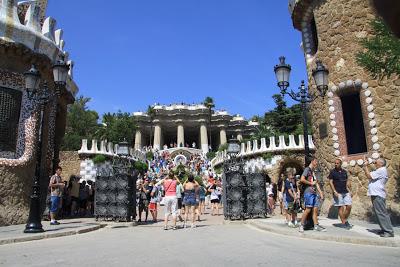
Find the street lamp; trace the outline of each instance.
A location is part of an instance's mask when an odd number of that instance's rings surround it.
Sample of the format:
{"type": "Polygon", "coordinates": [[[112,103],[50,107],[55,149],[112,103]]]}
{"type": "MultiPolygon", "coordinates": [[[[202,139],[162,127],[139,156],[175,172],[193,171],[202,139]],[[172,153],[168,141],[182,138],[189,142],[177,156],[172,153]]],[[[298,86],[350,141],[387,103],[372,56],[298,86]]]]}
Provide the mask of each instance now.
{"type": "Polygon", "coordinates": [[[280,63],[274,67],[274,71],[276,75],[277,80],[277,84],[280,89],[282,96],[286,94],[290,96],[294,101],[301,103],[303,122],[303,126],[305,162],[306,166],[308,165],[308,159],[310,154],[309,147],[308,138],[307,115],[307,104],[313,102],[316,98],[320,97],[324,97],[328,89],[328,76],[329,72],[327,68],[324,66],[320,60],[316,60],[316,68],[312,70],[312,75],[316,85],[319,94],[314,94],[309,92],[309,88],[305,86],[304,80],[301,81],[301,85],[299,88],[299,92],[294,92],[293,90],[287,91],[289,87],[289,79],[291,70],[291,66],[285,63],[285,57],[281,56],[279,59],[280,63]]]}
{"type": "Polygon", "coordinates": [[[56,94],[49,92],[45,82],[43,88],[39,89],[40,79],[40,73],[33,64],[31,69],[24,73],[25,79],[25,86],[28,99],[38,104],[40,108],[40,127],[37,136],[37,143],[36,164],[34,177],[33,181],[29,215],[27,223],[25,228],[24,233],[37,233],[44,232],[41,222],[40,187],[41,168],[42,150],[42,146],[44,130],[44,110],[47,103],[52,100],[58,98],[61,87],[65,86],[68,68],[67,64],[58,61],[53,67],[54,80],[56,84],[56,94]]]}
{"type": "Polygon", "coordinates": [[[239,140],[238,140],[233,137],[228,141],[227,154],[231,157],[229,158],[234,158],[239,154],[240,150],[240,144],[239,140]]]}
{"type": "Polygon", "coordinates": [[[125,156],[125,157],[129,156],[129,145],[125,138],[123,141],[118,144],[117,153],[117,155],[121,156],[125,156]]]}

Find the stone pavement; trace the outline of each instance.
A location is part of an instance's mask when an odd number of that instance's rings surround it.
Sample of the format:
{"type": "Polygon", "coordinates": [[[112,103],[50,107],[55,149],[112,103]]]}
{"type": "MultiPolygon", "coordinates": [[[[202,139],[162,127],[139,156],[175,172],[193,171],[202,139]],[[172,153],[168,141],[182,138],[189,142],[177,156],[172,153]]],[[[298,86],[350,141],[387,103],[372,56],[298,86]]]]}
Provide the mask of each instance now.
{"type": "Polygon", "coordinates": [[[98,224],[94,219],[88,218],[79,218],[75,219],[60,220],[61,224],[53,226],[47,221],[42,221],[43,229],[46,231],[42,233],[30,234],[23,233],[25,228],[25,224],[0,227],[0,245],[8,244],[13,243],[30,241],[49,238],[59,237],[80,234],[92,231],[97,230],[105,226],[105,224],[100,222],[98,224]]]}
{"type": "Polygon", "coordinates": [[[376,232],[380,229],[379,225],[357,220],[348,220],[354,226],[350,231],[339,227],[340,221],[338,220],[319,217],[319,221],[320,225],[326,228],[327,232],[318,232],[311,230],[307,230],[303,233],[298,232],[298,227],[294,228],[290,228],[284,222],[283,216],[275,216],[274,217],[263,219],[258,219],[248,220],[244,223],[262,230],[272,232],[278,234],[295,237],[338,242],[357,244],[379,246],[400,247],[400,226],[394,227],[395,231],[395,238],[382,238],[376,232]]]}
{"type": "MultiPolygon", "coordinates": [[[[208,208],[206,214],[202,216],[200,222],[196,221],[196,225],[201,228],[214,225],[231,224],[241,224],[264,231],[286,236],[301,238],[365,245],[383,246],[390,247],[400,247],[400,226],[395,227],[395,238],[381,238],[375,232],[380,229],[378,225],[362,221],[354,220],[349,221],[355,226],[350,230],[346,230],[337,226],[341,221],[319,217],[320,224],[326,228],[327,232],[317,232],[310,230],[303,233],[299,233],[297,228],[290,228],[285,224],[282,216],[275,216],[263,219],[255,219],[243,221],[225,221],[223,215],[217,216],[211,216],[208,208]]],[[[93,218],[79,218],[75,219],[61,220],[61,224],[57,226],[52,226],[47,222],[42,222],[46,232],[38,234],[24,234],[23,231],[26,225],[19,225],[0,227],[0,245],[50,238],[66,236],[79,234],[97,230],[104,227],[111,228],[126,228],[132,226],[134,223],[118,223],[107,221],[97,221],[93,218]]],[[[147,222],[137,223],[138,229],[143,228],[163,228],[163,207],[160,207],[158,213],[158,219],[157,223],[152,223],[150,213],[147,222]]],[[[177,222],[178,230],[183,226],[183,222],[177,222]]],[[[144,212],[142,218],[144,220],[144,212]]]]}

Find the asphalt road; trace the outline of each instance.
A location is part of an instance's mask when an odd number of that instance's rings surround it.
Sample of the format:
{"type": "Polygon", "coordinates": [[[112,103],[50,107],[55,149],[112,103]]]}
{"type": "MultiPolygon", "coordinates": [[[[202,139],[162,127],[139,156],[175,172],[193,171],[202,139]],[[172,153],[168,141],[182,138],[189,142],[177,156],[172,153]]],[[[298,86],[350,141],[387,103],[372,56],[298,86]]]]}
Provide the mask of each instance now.
{"type": "Polygon", "coordinates": [[[213,217],[204,222],[194,229],[163,230],[161,224],[132,227],[112,228],[106,228],[86,234],[21,243],[0,246],[0,266],[7,266],[142,266],[281,266],[383,266],[399,266],[400,258],[400,249],[369,246],[363,246],[288,237],[261,231],[245,225],[234,224],[222,225],[220,217],[213,217]]]}

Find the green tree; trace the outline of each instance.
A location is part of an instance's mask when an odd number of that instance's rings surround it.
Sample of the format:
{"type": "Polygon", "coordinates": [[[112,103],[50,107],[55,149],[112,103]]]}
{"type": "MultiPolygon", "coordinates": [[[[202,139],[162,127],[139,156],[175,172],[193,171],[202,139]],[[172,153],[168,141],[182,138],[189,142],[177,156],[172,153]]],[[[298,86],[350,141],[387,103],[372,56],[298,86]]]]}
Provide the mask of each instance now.
{"type": "Polygon", "coordinates": [[[99,117],[97,112],[93,110],[89,110],[87,106],[91,99],[83,96],[78,96],[74,103],[68,106],[67,112],[66,129],[64,137],[61,145],[61,149],[67,151],[75,151],[80,149],[82,139],[90,139],[94,138],[94,135],[98,128],[98,121],[99,117]]]}
{"type": "Polygon", "coordinates": [[[133,116],[126,112],[119,111],[116,113],[104,113],[102,120],[102,127],[99,128],[96,134],[97,138],[101,140],[106,140],[110,142],[117,143],[126,139],[127,142],[132,145],[133,141],[133,134],[136,129],[136,124],[135,120],[133,116]]]}
{"type": "Polygon", "coordinates": [[[215,106],[215,105],[214,101],[212,97],[207,96],[203,102],[204,105],[208,108],[209,112],[209,123],[208,127],[209,135],[209,140],[208,140],[211,147],[212,149],[212,145],[211,128],[212,110],[215,106]]]}
{"type": "MultiPolygon", "coordinates": [[[[288,108],[286,102],[281,94],[276,94],[272,96],[274,100],[275,104],[275,108],[265,113],[264,118],[259,118],[260,127],[259,125],[258,130],[253,137],[249,139],[243,141],[250,141],[256,139],[266,138],[270,136],[289,135],[296,135],[303,134],[302,110],[300,104],[295,104],[288,108]]],[[[308,127],[309,133],[310,135],[312,130],[311,123],[311,114],[307,111],[308,127]]]]}
{"type": "Polygon", "coordinates": [[[373,36],[365,38],[361,41],[361,45],[363,46],[364,50],[356,55],[356,59],[359,65],[363,67],[372,74],[373,78],[379,78],[388,77],[393,74],[400,75],[400,40],[395,36],[384,22],[380,19],[376,19],[370,22],[373,32],[373,36]]]}

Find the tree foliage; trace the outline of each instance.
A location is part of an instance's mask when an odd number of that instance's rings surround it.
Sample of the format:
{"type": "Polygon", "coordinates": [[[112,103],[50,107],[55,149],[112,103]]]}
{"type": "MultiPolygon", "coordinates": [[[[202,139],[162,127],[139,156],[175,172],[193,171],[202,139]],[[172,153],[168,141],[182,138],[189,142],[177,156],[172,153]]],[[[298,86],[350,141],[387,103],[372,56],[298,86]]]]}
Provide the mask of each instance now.
{"type": "Polygon", "coordinates": [[[365,38],[361,41],[361,45],[363,46],[364,50],[356,55],[356,59],[359,65],[363,67],[372,74],[373,78],[379,78],[388,77],[393,74],[400,75],[400,40],[395,36],[384,22],[380,19],[376,19],[370,22],[373,32],[373,36],[365,38]]]}
{"type": "Polygon", "coordinates": [[[64,137],[61,146],[61,150],[71,151],[75,151],[80,149],[82,139],[91,139],[95,137],[95,133],[98,127],[98,121],[99,117],[97,111],[89,110],[87,105],[91,99],[80,95],[73,104],[69,105],[67,112],[67,116],[66,129],[64,137]]]}
{"type": "MultiPolygon", "coordinates": [[[[263,124],[270,128],[268,134],[272,133],[275,135],[303,134],[302,115],[302,110],[300,104],[296,104],[288,108],[284,99],[281,94],[274,94],[273,97],[276,107],[272,110],[265,113],[264,120],[263,124]]],[[[307,114],[309,134],[311,134],[311,117],[309,113],[307,114]]]]}
{"type": "Polygon", "coordinates": [[[126,112],[119,111],[116,113],[104,113],[102,120],[102,125],[98,129],[96,133],[96,137],[100,140],[106,140],[110,142],[117,143],[123,141],[125,138],[128,143],[132,145],[134,136],[133,136],[136,129],[136,124],[135,120],[133,116],[126,112]]]}
{"type": "Polygon", "coordinates": [[[99,119],[99,115],[96,111],[88,109],[88,104],[91,99],[83,96],[78,96],[74,103],[69,106],[67,112],[67,117],[66,130],[61,147],[62,150],[71,151],[75,151],[80,149],[82,139],[86,139],[91,140],[91,139],[106,140],[110,142],[117,143],[126,139],[131,144],[133,140],[134,132],[136,128],[136,124],[133,117],[128,113],[124,113],[120,111],[116,113],[107,113],[103,115],[101,124],[98,123],[99,119]]]}

